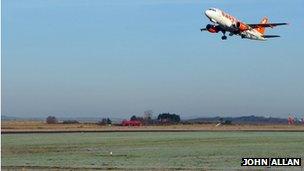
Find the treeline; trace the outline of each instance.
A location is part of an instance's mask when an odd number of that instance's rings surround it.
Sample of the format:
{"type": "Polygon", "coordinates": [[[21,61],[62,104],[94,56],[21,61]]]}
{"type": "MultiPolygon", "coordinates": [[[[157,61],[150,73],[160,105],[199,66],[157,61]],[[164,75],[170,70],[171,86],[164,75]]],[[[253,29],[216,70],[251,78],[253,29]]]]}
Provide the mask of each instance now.
{"type": "MultiPolygon", "coordinates": [[[[210,117],[200,118],[185,120],[181,121],[181,119],[179,115],[172,113],[161,113],[155,116],[154,117],[152,111],[145,111],[143,115],[141,116],[132,115],[128,120],[126,119],[122,121],[139,121],[141,124],[139,125],[151,125],[174,124],[216,124],[221,123],[219,124],[224,124],[228,125],[233,124],[288,124],[288,119],[269,117],[265,117],[250,115],[252,116],[230,117],[210,117]]],[[[91,120],[84,120],[80,118],[74,119],[65,118],[64,120],[59,120],[54,116],[49,116],[44,120],[49,124],[76,124],[81,123],[104,125],[122,125],[121,120],[116,119],[114,122],[109,118],[88,118],[91,120]]],[[[304,124],[304,118],[300,119],[302,120],[294,119],[296,124],[304,124]]]]}
{"type": "Polygon", "coordinates": [[[155,118],[154,118],[150,115],[144,115],[143,117],[137,116],[135,115],[131,116],[130,121],[140,121],[142,124],[147,125],[164,124],[173,124],[180,123],[181,121],[180,116],[176,114],[165,113],[161,113],[155,118]]]}
{"type": "MultiPolygon", "coordinates": [[[[49,124],[60,124],[58,123],[65,124],[79,124],[80,122],[76,120],[64,120],[60,122],[59,121],[55,116],[48,116],[46,119],[46,123],[49,124]]],[[[107,125],[112,123],[112,121],[108,118],[103,118],[99,121],[97,121],[97,124],[100,125],[107,125]]]]}
{"type": "MultiPolygon", "coordinates": [[[[129,121],[136,121],[141,123],[141,125],[151,125],[170,124],[176,124],[181,122],[181,120],[180,116],[174,113],[159,113],[157,117],[153,117],[153,115],[151,111],[148,111],[144,112],[143,116],[139,116],[133,115],[130,117],[129,121]]],[[[76,124],[80,123],[79,121],[75,120],[68,120],[60,121],[54,116],[48,116],[46,119],[46,123],[49,124],[76,124]]],[[[96,124],[101,125],[109,125],[113,124],[113,123],[110,118],[102,118],[102,119],[96,122],[96,124]]],[[[117,123],[114,125],[122,125],[122,123],[117,123]]]]}

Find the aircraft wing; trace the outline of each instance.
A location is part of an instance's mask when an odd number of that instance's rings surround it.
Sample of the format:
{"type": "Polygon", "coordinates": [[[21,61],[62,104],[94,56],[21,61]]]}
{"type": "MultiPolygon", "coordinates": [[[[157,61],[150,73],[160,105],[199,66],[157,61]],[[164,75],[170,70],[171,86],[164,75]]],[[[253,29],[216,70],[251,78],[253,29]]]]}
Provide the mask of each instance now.
{"type": "Polygon", "coordinates": [[[287,23],[268,23],[264,24],[246,24],[252,28],[267,27],[271,27],[272,28],[276,26],[287,25],[289,24],[287,23]]]}
{"type": "Polygon", "coordinates": [[[261,37],[268,38],[276,38],[281,36],[278,35],[264,35],[261,37]]]}

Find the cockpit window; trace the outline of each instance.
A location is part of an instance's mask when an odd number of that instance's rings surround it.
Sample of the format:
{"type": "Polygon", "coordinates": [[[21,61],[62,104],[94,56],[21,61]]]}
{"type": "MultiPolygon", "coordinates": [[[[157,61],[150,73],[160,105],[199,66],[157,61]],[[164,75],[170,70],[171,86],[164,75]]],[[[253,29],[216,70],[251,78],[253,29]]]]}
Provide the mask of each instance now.
{"type": "Polygon", "coordinates": [[[215,12],[217,11],[213,8],[208,9],[215,12]]]}

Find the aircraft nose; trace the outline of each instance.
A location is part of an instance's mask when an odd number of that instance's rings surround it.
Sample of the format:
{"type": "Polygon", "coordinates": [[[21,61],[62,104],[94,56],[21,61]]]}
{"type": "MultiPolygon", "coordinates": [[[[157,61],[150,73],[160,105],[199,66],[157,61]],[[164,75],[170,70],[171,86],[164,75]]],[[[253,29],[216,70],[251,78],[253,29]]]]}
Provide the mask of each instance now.
{"type": "Polygon", "coordinates": [[[211,15],[211,11],[210,10],[206,10],[205,13],[205,14],[209,19],[211,15]]]}

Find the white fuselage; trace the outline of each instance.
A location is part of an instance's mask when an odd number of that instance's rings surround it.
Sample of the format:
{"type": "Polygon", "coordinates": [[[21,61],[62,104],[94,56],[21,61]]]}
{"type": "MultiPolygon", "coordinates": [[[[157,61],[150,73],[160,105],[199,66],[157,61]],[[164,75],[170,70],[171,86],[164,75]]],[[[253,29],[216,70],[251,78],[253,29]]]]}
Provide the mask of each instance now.
{"type": "Polygon", "coordinates": [[[215,8],[212,8],[205,11],[205,14],[210,20],[212,22],[219,25],[221,28],[223,30],[231,33],[231,35],[233,34],[237,34],[244,38],[255,40],[266,40],[261,33],[254,29],[249,29],[245,31],[239,32],[237,32],[238,29],[236,28],[237,22],[241,22],[239,20],[232,16],[226,13],[225,12],[215,8]]]}

